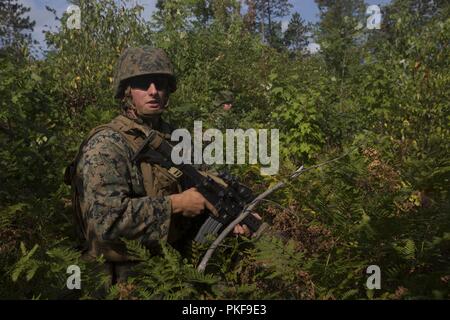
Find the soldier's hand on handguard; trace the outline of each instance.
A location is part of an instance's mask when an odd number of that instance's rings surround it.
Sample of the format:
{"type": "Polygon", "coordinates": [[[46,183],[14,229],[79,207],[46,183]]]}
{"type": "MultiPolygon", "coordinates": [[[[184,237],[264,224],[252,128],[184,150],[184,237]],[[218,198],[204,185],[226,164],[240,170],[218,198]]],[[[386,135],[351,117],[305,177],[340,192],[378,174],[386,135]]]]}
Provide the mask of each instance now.
{"type": "Polygon", "coordinates": [[[186,217],[194,217],[202,213],[206,209],[210,210],[214,214],[218,215],[216,208],[209,202],[204,198],[202,194],[198,192],[196,188],[191,188],[179,194],[169,195],[172,203],[172,211],[176,214],[180,213],[186,217]]]}
{"type": "MultiPolygon", "coordinates": [[[[238,224],[234,227],[233,232],[233,234],[238,235],[243,235],[247,237],[249,237],[253,234],[245,224],[241,225],[242,224],[238,224]]],[[[258,219],[260,220],[262,219],[261,216],[256,213],[250,213],[258,219]]]]}

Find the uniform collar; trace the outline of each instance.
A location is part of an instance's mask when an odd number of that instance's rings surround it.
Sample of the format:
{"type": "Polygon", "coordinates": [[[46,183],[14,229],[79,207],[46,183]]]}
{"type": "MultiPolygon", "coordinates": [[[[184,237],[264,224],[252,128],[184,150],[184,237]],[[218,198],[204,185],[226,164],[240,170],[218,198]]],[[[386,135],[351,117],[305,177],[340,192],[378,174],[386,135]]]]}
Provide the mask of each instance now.
{"type": "Polygon", "coordinates": [[[159,119],[159,123],[158,127],[153,127],[151,122],[145,121],[140,117],[132,117],[125,113],[121,115],[121,116],[126,119],[129,124],[131,130],[136,131],[136,130],[148,136],[151,130],[155,130],[163,134],[166,138],[170,137],[171,132],[173,131],[172,127],[161,118],[159,119]]]}

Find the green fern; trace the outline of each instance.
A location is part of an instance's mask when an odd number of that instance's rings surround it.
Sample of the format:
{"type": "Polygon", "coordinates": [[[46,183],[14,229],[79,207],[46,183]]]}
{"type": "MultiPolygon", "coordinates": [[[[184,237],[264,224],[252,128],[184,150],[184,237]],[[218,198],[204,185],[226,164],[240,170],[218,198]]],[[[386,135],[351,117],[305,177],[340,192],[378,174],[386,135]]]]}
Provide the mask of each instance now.
{"type": "Polygon", "coordinates": [[[36,244],[31,250],[27,251],[25,244],[21,241],[20,247],[22,256],[18,262],[15,265],[12,270],[11,275],[12,281],[16,282],[21,274],[25,271],[27,273],[26,277],[27,281],[31,280],[36,271],[39,266],[38,262],[32,259],[32,258],[39,246],[36,244]]]}
{"type": "Polygon", "coordinates": [[[401,257],[402,258],[406,260],[414,260],[416,256],[416,246],[414,241],[410,239],[406,239],[400,242],[396,243],[395,242],[392,246],[394,249],[401,257]]]}

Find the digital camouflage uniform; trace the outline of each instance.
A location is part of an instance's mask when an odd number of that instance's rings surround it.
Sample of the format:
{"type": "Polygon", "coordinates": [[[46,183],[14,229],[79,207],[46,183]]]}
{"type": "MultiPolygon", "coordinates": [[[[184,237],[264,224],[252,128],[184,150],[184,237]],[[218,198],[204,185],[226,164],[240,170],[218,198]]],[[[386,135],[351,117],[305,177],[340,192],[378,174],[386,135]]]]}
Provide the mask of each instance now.
{"type": "MultiPolygon", "coordinates": [[[[140,237],[143,243],[166,238],[170,221],[171,207],[168,195],[179,191],[177,181],[163,175],[163,169],[154,169],[153,174],[158,176],[154,181],[157,196],[151,200],[144,187],[141,167],[131,161],[134,152],[125,139],[120,133],[106,127],[92,136],[82,148],[81,156],[77,164],[76,177],[80,179],[79,184],[80,207],[86,222],[86,234],[94,233],[96,237],[106,240],[122,237],[133,239],[140,237]]],[[[136,135],[137,140],[143,141],[142,136],[136,135]]],[[[125,119],[124,115],[119,117],[121,120],[125,119]]],[[[134,120],[126,119],[131,122],[134,120]]]]}
{"type": "MultiPolygon", "coordinates": [[[[133,263],[132,259],[128,256],[121,238],[138,240],[152,250],[158,248],[159,241],[167,241],[172,244],[176,243],[190,227],[192,220],[181,215],[173,215],[169,195],[182,192],[182,182],[165,168],[147,161],[133,162],[132,157],[152,129],[157,130],[161,138],[169,139],[172,128],[161,119],[159,128],[151,128],[140,119],[132,119],[120,114],[108,124],[94,128],[82,144],[76,157],[66,172],[66,181],[72,185],[76,220],[80,235],[85,244],[84,257],[93,258],[101,255],[105,257],[113,281],[125,280],[133,263]]],[[[162,50],[150,48],[129,48],[124,52],[119,60],[115,82],[116,98],[122,99],[126,84],[126,80],[137,75],[162,74],[169,76],[169,87],[172,92],[177,88],[170,61],[162,50]]]]}

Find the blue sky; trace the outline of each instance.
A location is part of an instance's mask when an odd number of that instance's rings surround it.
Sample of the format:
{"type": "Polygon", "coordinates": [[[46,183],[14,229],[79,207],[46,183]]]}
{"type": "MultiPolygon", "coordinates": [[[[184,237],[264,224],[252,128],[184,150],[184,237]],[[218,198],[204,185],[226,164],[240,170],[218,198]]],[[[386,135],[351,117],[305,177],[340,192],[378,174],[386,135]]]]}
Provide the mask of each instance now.
{"type": "MultiPolygon", "coordinates": [[[[36,21],[36,25],[33,34],[34,39],[38,40],[42,44],[44,44],[44,37],[41,31],[51,28],[56,28],[58,24],[54,19],[53,15],[46,10],[44,6],[48,6],[56,10],[59,17],[68,7],[68,2],[64,0],[19,0],[19,2],[31,8],[30,15],[32,19],[36,21]]],[[[290,3],[294,5],[292,12],[296,11],[300,13],[303,19],[309,22],[317,22],[319,12],[314,0],[290,0],[290,3]]],[[[150,17],[155,7],[156,0],[133,0],[144,6],[144,15],[150,17]]],[[[382,5],[390,2],[390,0],[366,0],[365,2],[369,5],[373,4],[382,5]]],[[[289,17],[284,17],[284,26],[289,21],[289,17]]]]}

